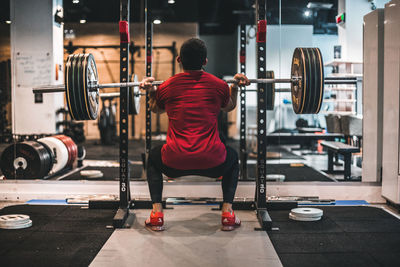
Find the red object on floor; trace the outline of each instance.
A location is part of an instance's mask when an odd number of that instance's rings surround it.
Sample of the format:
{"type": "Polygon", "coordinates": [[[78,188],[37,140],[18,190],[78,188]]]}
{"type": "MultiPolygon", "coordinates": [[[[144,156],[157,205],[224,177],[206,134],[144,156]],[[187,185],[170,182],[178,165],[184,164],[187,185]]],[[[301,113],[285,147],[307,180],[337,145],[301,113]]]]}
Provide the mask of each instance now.
{"type": "Polygon", "coordinates": [[[152,211],[149,219],[145,221],[145,225],[154,231],[163,231],[164,229],[164,216],[163,212],[154,212],[152,211]]]}
{"type": "Polygon", "coordinates": [[[234,212],[233,211],[231,212],[223,212],[222,215],[221,220],[222,226],[221,230],[226,231],[231,231],[238,227],[240,227],[241,223],[240,219],[239,218],[235,216],[234,212]]]}

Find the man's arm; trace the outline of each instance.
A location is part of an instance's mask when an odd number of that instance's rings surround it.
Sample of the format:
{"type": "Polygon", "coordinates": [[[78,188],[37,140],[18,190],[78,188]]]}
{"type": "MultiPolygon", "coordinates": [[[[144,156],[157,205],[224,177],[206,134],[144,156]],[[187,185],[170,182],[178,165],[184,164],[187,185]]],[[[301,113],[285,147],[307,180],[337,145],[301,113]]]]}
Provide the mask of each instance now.
{"type": "Polygon", "coordinates": [[[238,91],[239,86],[246,86],[250,84],[250,83],[248,79],[244,74],[239,73],[235,75],[234,78],[237,82],[231,85],[230,88],[230,98],[227,105],[223,108],[221,108],[222,111],[229,112],[235,109],[237,101],[237,97],[238,91]]]}
{"type": "Polygon", "coordinates": [[[142,80],[140,84],[140,89],[146,90],[149,94],[149,100],[150,110],[155,113],[164,113],[165,111],[166,110],[162,109],[157,105],[156,100],[156,87],[152,85],[152,83],[154,80],[154,78],[152,77],[147,77],[142,80]]]}
{"type": "Polygon", "coordinates": [[[153,85],[153,90],[150,90],[149,93],[149,100],[150,110],[155,113],[159,113],[160,114],[165,112],[165,110],[160,108],[157,104],[156,101],[156,90],[153,85]]]}
{"type": "Polygon", "coordinates": [[[223,108],[221,108],[222,111],[229,112],[235,109],[237,101],[238,86],[236,84],[232,84],[230,87],[230,97],[227,105],[223,108]]]}

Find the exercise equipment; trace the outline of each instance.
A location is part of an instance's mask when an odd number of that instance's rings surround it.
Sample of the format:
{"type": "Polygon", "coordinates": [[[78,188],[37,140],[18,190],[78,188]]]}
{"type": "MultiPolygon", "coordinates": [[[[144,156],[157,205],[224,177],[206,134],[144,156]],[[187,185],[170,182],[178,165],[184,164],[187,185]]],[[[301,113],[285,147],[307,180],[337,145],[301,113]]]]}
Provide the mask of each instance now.
{"type": "Polygon", "coordinates": [[[103,172],[102,172],[99,170],[82,170],[81,172],[80,170],[80,175],[83,177],[88,179],[99,178],[103,177],[103,172]]]}
{"type": "Polygon", "coordinates": [[[104,145],[110,145],[114,144],[117,139],[116,116],[116,103],[113,103],[111,98],[107,98],[107,99],[103,101],[103,105],[98,122],[98,128],[100,133],[101,143],[104,145]],[[107,104],[105,103],[108,102],[107,104]]]}
{"type": "Polygon", "coordinates": [[[49,171],[49,175],[53,175],[61,170],[66,167],[69,158],[69,154],[67,148],[64,143],[60,140],[56,138],[52,137],[47,137],[39,139],[36,141],[46,146],[50,149],[50,153],[54,156],[53,166],[49,171]]]}
{"type": "Polygon", "coordinates": [[[20,229],[27,228],[32,226],[32,221],[28,215],[18,214],[11,214],[7,215],[4,215],[0,216],[0,229],[20,229]]]}
{"type": "Polygon", "coordinates": [[[27,141],[9,145],[3,152],[1,156],[0,169],[1,167],[2,172],[7,179],[39,179],[45,177],[49,173],[53,166],[53,158],[48,148],[46,148],[43,144],[33,141],[27,141]]]}
{"type": "MultiPolygon", "coordinates": [[[[99,89],[108,88],[129,87],[130,102],[129,109],[130,114],[138,114],[140,98],[139,83],[135,77],[132,82],[127,82],[103,84],[98,84],[98,76],[96,64],[92,54],[73,54],[68,56],[65,68],[65,85],[47,86],[32,89],[34,93],[42,93],[65,92],[68,108],[73,119],[78,120],[96,120],[99,107],[99,89]]],[[[269,96],[267,99],[267,109],[272,111],[274,101],[275,83],[290,83],[291,87],[293,107],[294,111],[299,114],[310,114],[319,112],[323,98],[324,78],[322,57],[319,48],[296,48],[293,55],[292,63],[291,78],[283,79],[275,79],[273,72],[269,71],[266,75],[267,78],[253,79],[249,79],[250,83],[264,84],[269,85],[264,88],[269,96]]],[[[228,83],[235,83],[236,79],[224,80],[228,83]]],[[[154,81],[153,85],[160,85],[164,81],[154,81]]]]}
{"type": "Polygon", "coordinates": [[[57,135],[53,136],[53,137],[58,139],[62,141],[66,147],[68,151],[68,157],[67,166],[72,167],[73,164],[77,158],[78,153],[78,149],[76,144],[75,143],[70,137],[63,135],[57,135]]]}
{"type": "Polygon", "coordinates": [[[320,209],[315,208],[311,208],[306,207],[306,208],[293,208],[289,214],[289,218],[293,220],[300,221],[317,221],[321,219],[323,215],[323,211],[320,209]]]}

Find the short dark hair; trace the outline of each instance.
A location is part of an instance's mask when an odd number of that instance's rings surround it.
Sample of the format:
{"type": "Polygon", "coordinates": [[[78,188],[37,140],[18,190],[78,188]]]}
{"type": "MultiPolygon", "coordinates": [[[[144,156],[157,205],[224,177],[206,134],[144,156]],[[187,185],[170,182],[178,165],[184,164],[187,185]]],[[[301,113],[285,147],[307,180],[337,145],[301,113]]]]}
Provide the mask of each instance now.
{"type": "Polygon", "coordinates": [[[200,70],[207,57],[207,49],[205,43],[201,40],[197,38],[191,38],[184,42],[181,47],[180,52],[180,56],[182,65],[185,70],[200,70]]]}

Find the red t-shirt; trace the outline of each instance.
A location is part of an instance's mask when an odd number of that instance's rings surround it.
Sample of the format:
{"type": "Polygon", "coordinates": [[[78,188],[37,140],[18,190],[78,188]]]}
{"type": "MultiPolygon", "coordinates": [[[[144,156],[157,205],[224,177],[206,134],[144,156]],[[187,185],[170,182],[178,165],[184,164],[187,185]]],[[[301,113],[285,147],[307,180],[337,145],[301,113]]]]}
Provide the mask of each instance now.
{"type": "Polygon", "coordinates": [[[215,167],[223,163],[226,157],[226,150],[224,144],[220,141],[217,123],[217,118],[221,108],[226,106],[229,102],[230,94],[229,88],[226,82],[204,71],[189,71],[175,75],[170,78],[157,88],[156,95],[156,102],[159,107],[166,110],[169,120],[169,124],[166,143],[162,149],[162,162],[169,167],[182,170],[199,169],[205,169],[215,167]]]}

